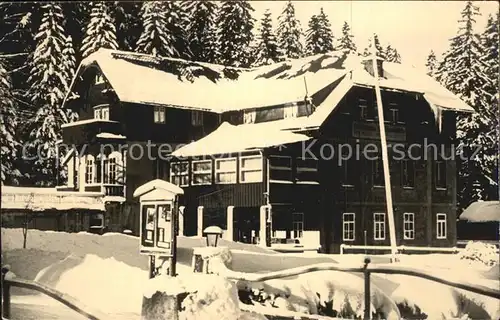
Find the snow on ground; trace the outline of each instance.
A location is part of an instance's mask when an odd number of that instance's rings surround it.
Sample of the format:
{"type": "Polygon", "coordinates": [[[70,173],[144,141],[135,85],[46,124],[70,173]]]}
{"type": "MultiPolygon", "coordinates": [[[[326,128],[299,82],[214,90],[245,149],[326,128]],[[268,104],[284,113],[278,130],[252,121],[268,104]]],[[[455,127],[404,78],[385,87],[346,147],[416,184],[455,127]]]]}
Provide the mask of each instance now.
{"type": "MultiPolygon", "coordinates": [[[[2,263],[10,264],[14,273],[21,278],[36,280],[69,294],[87,305],[109,314],[111,319],[138,319],[141,308],[143,291],[147,282],[148,257],[139,254],[139,238],[121,234],[108,234],[102,236],[85,233],[44,232],[35,230],[28,231],[27,249],[22,249],[23,238],[21,229],[2,229],[2,263]]],[[[397,303],[406,301],[410,306],[417,305],[432,320],[469,313],[473,319],[493,318],[498,311],[498,301],[452,289],[448,287],[412,277],[391,275],[372,275],[373,285],[381,291],[380,298],[389,297],[397,303]]],[[[335,308],[343,308],[347,297],[351,307],[359,314],[362,307],[361,293],[363,289],[362,275],[329,271],[317,273],[311,273],[288,279],[268,281],[251,286],[255,288],[263,287],[272,293],[286,292],[288,297],[275,299],[275,307],[314,313],[318,303],[331,299],[335,308]]],[[[221,246],[230,247],[232,255],[231,270],[245,272],[266,272],[325,262],[358,263],[362,266],[363,254],[332,255],[316,254],[312,255],[280,254],[267,249],[251,245],[222,241],[221,246]]],[[[484,285],[498,288],[498,265],[489,267],[449,254],[436,254],[424,255],[400,255],[400,265],[429,270],[436,274],[448,275],[452,272],[459,278],[475,281],[484,285]]],[[[178,237],[178,274],[190,277],[193,248],[206,246],[204,238],[178,237]]],[[[13,290],[13,303],[35,304],[52,306],[59,304],[51,299],[33,296],[31,292],[13,290]]],[[[372,263],[383,264],[388,262],[389,256],[372,256],[372,263]]],[[[390,301],[378,301],[379,307],[390,308],[390,301]]]]}

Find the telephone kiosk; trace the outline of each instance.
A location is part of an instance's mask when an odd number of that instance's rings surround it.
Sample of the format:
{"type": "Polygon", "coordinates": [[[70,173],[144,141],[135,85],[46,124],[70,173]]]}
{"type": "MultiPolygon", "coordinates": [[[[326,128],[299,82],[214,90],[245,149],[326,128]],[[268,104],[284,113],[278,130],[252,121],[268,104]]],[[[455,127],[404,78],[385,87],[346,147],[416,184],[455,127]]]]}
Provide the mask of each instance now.
{"type": "Polygon", "coordinates": [[[160,275],[176,276],[176,251],[177,243],[176,238],[178,230],[178,214],[179,216],[178,201],[179,195],[183,195],[183,190],[177,186],[169,182],[160,179],[156,179],[145,184],[136,189],[133,195],[135,197],[139,197],[140,203],[140,253],[150,257],[150,278],[160,275]]]}

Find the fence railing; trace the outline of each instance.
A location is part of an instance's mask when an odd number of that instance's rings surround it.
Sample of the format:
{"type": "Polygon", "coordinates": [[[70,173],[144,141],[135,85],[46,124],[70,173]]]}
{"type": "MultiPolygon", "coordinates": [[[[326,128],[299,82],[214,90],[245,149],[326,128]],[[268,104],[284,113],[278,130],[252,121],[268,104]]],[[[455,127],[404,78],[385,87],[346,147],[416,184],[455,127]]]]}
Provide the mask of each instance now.
{"type": "Polygon", "coordinates": [[[456,288],[486,296],[500,300],[500,290],[472,283],[467,283],[462,280],[447,279],[443,277],[436,276],[424,271],[402,266],[370,265],[370,258],[365,258],[363,266],[345,266],[335,263],[326,263],[318,264],[259,274],[238,272],[228,269],[220,259],[215,259],[211,261],[203,261],[212,265],[207,267],[201,266],[200,270],[206,270],[206,272],[214,272],[228,279],[252,282],[259,282],[276,279],[286,278],[306,273],[321,271],[333,271],[362,273],[364,276],[364,320],[371,319],[371,312],[370,308],[371,304],[371,283],[370,278],[371,274],[393,274],[417,277],[446,285],[456,288]]]}
{"type": "Polygon", "coordinates": [[[1,282],[2,286],[2,318],[10,319],[11,315],[11,293],[10,291],[11,287],[15,287],[29,289],[46,295],[54,299],[88,319],[95,320],[104,320],[108,317],[95,310],[92,310],[74,298],[66,294],[37,282],[18,278],[10,278],[6,276],[9,271],[9,267],[5,266],[2,269],[2,278],[1,282]]]}
{"type": "MultiPolygon", "coordinates": [[[[460,252],[464,250],[463,248],[453,247],[430,247],[408,246],[402,245],[396,247],[399,252],[425,252],[448,253],[456,253],[460,252]]],[[[387,251],[391,252],[391,248],[392,247],[388,246],[356,245],[340,244],[340,254],[344,254],[346,250],[366,250],[387,251]]]]}

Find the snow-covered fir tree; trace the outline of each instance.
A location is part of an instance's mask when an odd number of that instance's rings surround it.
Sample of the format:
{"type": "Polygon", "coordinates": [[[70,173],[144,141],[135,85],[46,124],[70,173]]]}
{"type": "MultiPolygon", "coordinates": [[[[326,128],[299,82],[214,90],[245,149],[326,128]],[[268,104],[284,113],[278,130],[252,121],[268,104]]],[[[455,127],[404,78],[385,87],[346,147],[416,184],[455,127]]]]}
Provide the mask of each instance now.
{"type": "Polygon", "coordinates": [[[401,63],[401,57],[396,48],[392,47],[390,44],[386,47],[385,54],[386,61],[396,63],[401,63]]]}
{"type": "Polygon", "coordinates": [[[306,33],[306,52],[311,55],[316,54],[325,53],[333,50],[333,34],[331,29],[331,25],[324,11],[321,7],[319,15],[313,15],[310,19],[308,25],[308,29],[306,33]]]}
{"type": "Polygon", "coordinates": [[[221,64],[229,66],[242,67],[249,67],[251,58],[249,47],[253,39],[253,35],[254,19],[251,14],[254,10],[248,1],[241,0],[239,1],[222,1],[218,14],[216,24],[218,29],[217,44],[219,51],[217,60],[221,64]]]}
{"type": "Polygon", "coordinates": [[[376,55],[380,57],[385,58],[385,54],[384,49],[383,49],[377,34],[375,34],[369,39],[369,43],[368,47],[365,48],[363,54],[365,56],[373,54],[373,50],[372,48],[374,42],[376,55]]]}
{"type": "MultiPolygon", "coordinates": [[[[499,57],[498,53],[499,35],[499,24],[500,16],[498,12],[496,16],[490,15],[487,22],[487,26],[481,36],[483,51],[482,59],[486,67],[485,74],[488,81],[484,89],[485,93],[484,98],[484,105],[486,109],[486,114],[492,119],[488,127],[489,129],[487,134],[496,138],[493,142],[500,146],[500,130],[499,95],[500,90],[498,81],[499,69],[499,57]]],[[[490,178],[494,181],[499,182],[500,166],[500,150],[497,146],[497,152],[493,150],[495,146],[492,144],[491,157],[487,157],[485,166],[492,172],[490,178]]],[[[495,195],[494,190],[489,190],[489,198],[498,199],[499,195],[495,195]]],[[[490,183],[491,189],[495,189],[495,183],[490,183]]]]}
{"type": "Polygon", "coordinates": [[[142,3],[138,1],[115,1],[111,7],[111,14],[115,19],[116,32],[118,47],[124,50],[133,51],[136,47],[137,42],[142,31],[142,25],[140,13],[142,7],[142,3]]]}
{"type": "Polygon", "coordinates": [[[475,109],[476,113],[459,116],[457,123],[457,134],[463,153],[468,159],[460,162],[458,184],[461,188],[459,194],[459,205],[462,209],[474,201],[491,198],[495,183],[492,179],[497,148],[495,136],[491,134],[494,120],[490,110],[491,94],[486,89],[491,83],[486,74],[488,67],[482,58],[483,47],[479,36],[473,29],[477,16],[480,15],[479,9],[469,0],[462,11],[457,35],[450,40],[450,48],[445,54],[436,73],[437,78],[446,87],[475,109]],[[471,158],[473,152],[478,146],[480,151],[475,157],[471,158]]]}
{"type": "Polygon", "coordinates": [[[143,25],[143,30],[137,43],[136,51],[149,54],[156,56],[163,56],[168,57],[179,56],[174,45],[175,41],[174,37],[170,33],[168,29],[167,15],[166,11],[167,9],[165,3],[160,1],[147,1],[143,3],[141,11],[141,18],[143,25]]]}
{"type": "Polygon", "coordinates": [[[56,3],[43,4],[43,15],[39,30],[35,38],[37,45],[34,52],[29,81],[31,88],[28,93],[31,101],[38,109],[31,125],[32,129],[30,144],[31,155],[34,156],[32,177],[36,181],[43,184],[52,185],[57,181],[56,143],[61,137],[61,125],[68,121],[68,114],[62,108],[62,102],[68,89],[71,79],[67,77],[74,72],[74,59],[68,56],[72,51],[69,47],[69,38],[65,35],[64,24],[64,18],[61,7],[56,3]]]}
{"type": "Polygon", "coordinates": [[[10,77],[5,66],[5,62],[0,57],[0,137],[1,183],[15,183],[20,174],[20,173],[14,166],[14,161],[16,153],[16,150],[19,145],[15,139],[16,135],[17,119],[10,77]]]}
{"type": "Polygon", "coordinates": [[[111,13],[110,7],[111,3],[100,1],[92,2],[92,7],[90,17],[82,44],[81,50],[83,59],[84,58],[101,48],[118,49],[118,45],[116,33],[116,28],[114,19],[111,13]]]}
{"type": "Polygon", "coordinates": [[[303,54],[303,46],[301,41],[302,31],[300,21],[296,18],[295,13],[295,9],[293,4],[290,0],[285,6],[285,7],[278,19],[278,25],[277,32],[278,44],[282,54],[283,58],[300,58],[303,54]]]}
{"type": "Polygon", "coordinates": [[[338,46],[337,49],[340,50],[346,50],[352,53],[357,51],[357,48],[355,43],[353,39],[354,38],[351,32],[351,29],[347,21],[345,21],[342,28],[341,37],[338,42],[338,46]]]}
{"type": "Polygon", "coordinates": [[[268,9],[264,14],[264,16],[261,21],[261,24],[259,30],[259,38],[257,47],[256,60],[255,65],[265,65],[274,63],[279,61],[280,55],[277,42],[276,37],[273,31],[272,19],[270,10],[268,9]]]}
{"type": "Polygon", "coordinates": [[[426,66],[427,71],[427,75],[434,77],[439,64],[436,56],[433,50],[431,50],[427,58],[425,66],[426,66]]]}
{"type": "Polygon", "coordinates": [[[206,1],[191,1],[187,4],[186,9],[190,16],[189,22],[187,26],[187,34],[193,61],[205,62],[214,63],[216,58],[218,49],[216,43],[217,38],[215,25],[217,14],[217,4],[213,1],[204,0],[206,1]]]}

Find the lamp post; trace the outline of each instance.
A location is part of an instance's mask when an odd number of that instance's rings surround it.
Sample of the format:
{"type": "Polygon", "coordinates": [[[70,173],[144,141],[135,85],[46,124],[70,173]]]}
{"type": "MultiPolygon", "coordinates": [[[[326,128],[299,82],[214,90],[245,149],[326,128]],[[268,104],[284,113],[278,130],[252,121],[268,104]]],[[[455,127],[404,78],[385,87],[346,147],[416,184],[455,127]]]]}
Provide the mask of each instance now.
{"type": "Polygon", "coordinates": [[[217,245],[219,237],[221,237],[223,232],[221,228],[217,226],[210,226],[205,229],[204,230],[203,232],[206,237],[207,245],[207,247],[217,247],[217,245]]]}

